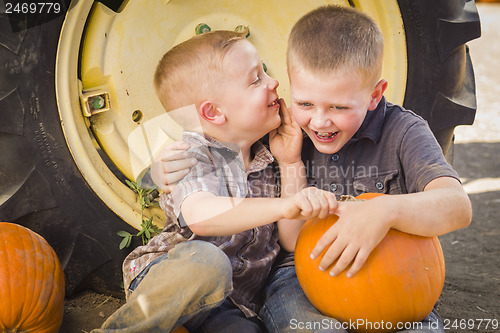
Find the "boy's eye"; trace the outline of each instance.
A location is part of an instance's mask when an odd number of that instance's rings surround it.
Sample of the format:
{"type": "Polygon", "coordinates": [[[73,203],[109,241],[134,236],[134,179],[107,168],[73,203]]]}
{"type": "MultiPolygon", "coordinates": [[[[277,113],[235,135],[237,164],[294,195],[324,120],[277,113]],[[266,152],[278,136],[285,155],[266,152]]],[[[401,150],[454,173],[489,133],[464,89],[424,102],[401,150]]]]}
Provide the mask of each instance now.
{"type": "Polygon", "coordinates": [[[338,110],[346,110],[349,108],[345,106],[334,106],[331,108],[338,110]]]}
{"type": "Polygon", "coordinates": [[[300,102],[297,104],[301,107],[307,108],[312,106],[312,103],[306,102],[300,102]]]}

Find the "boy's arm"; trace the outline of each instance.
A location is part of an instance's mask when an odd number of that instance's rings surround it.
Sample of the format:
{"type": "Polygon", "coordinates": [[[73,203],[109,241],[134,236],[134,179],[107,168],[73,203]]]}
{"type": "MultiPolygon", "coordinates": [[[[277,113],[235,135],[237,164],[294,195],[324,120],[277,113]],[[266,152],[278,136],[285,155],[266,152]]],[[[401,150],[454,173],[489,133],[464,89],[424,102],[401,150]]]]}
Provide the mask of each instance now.
{"type": "Polygon", "coordinates": [[[181,212],[191,231],[201,236],[221,236],[230,235],[271,223],[283,218],[294,219],[305,219],[315,217],[325,217],[334,212],[336,205],[335,198],[331,193],[313,188],[309,188],[301,191],[292,197],[284,199],[280,198],[245,198],[219,197],[212,193],[200,191],[187,196],[183,201],[181,207],[181,212]]]}
{"type": "MultiPolygon", "coordinates": [[[[305,173],[305,168],[303,162],[301,161],[291,164],[280,164],[281,192],[281,198],[287,198],[293,196],[301,190],[307,187],[307,183],[305,173]]],[[[278,222],[278,232],[280,245],[287,251],[292,252],[295,250],[296,241],[301,228],[305,220],[298,220],[280,219],[278,222]]]]}
{"type": "MultiPolygon", "coordinates": [[[[293,196],[301,190],[307,187],[307,184],[304,165],[301,159],[302,142],[303,138],[301,129],[293,119],[283,99],[279,99],[282,123],[279,128],[271,132],[269,136],[271,152],[278,162],[280,170],[281,194],[281,198],[287,198],[293,196]]],[[[290,252],[294,252],[297,236],[305,220],[290,220],[282,219],[278,221],[278,228],[280,245],[286,250],[290,252]]]]}
{"type": "Polygon", "coordinates": [[[440,177],[429,182],[425,187],[423,192],[407,194],[382,196],[361,202],[352,202],[340,203],[336,213],[339,217],[338,222],[327,231],[319,240],[311,255],[314,258],[328,248],[320,264],[320,269],[325,270],[330,269],[330,274],[337,275],[352,263],[346,275],[354,275],[362,266],[372,251],[385,236],[390,228],[396,229],[408,233],[423,236],[438,236],[470,225],[472,212],[469,199],[458,180],[451,177],[440,177]],[[330,266],[338,259],[334,266],[330,266]]]}

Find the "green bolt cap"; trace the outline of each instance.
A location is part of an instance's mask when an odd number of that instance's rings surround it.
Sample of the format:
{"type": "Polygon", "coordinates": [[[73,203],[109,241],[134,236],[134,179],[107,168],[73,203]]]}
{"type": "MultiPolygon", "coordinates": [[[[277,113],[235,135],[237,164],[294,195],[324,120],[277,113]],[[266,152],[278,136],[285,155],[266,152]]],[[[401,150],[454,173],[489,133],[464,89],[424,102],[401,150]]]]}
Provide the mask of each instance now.
{"type": "Polygon", "coordinates": [[[95,110],[99,110],[105,107],[105,98],[99,95],[92,98],[92,108],[95,110]]]}
{"type": "Polygon", "coordinates": [[[244,34],[247,39],[250,35],[250,31],[248,26],[247,26],[240,25],[236,27],[235,30],[237,32],[244,34]]]}
{"type": "Polygon", "coordinates": [[[210,26],[204,23],[201,23],[196,26],[195,31],[196,35],[199,35],[208,32],[212,31],[211,30],[210,26]]]}

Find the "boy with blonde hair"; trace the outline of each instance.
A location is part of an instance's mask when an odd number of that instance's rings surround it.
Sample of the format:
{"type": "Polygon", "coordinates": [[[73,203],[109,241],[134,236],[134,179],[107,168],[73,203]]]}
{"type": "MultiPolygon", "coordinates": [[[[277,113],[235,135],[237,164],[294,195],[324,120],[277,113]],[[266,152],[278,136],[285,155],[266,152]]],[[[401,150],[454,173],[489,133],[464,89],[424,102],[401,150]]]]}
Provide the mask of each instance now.
{"type": "MultiPolygon", "coordinates": [[[[337,195],[356,195],[366,192],[392,194],[367,201],[339,203],[336,212],[340,220],[321,237],[311,255],[313,259],[324,252],[319,269],[328,271],[334,276],[346,270],[348,277],[356,274],[372,251],[391,228],[412,234],[427,236],[441,235],[467,226],[471,220],[471,205],[455,171],[446,161],[439,146],[425,120],[410,111],[386,101],[383,95],[388,85],[387,79],[380,79],[383,54],[383,40],[381,32],[371,18],[352,8],[325,5],[305,15],[293,27],[288,42],[287,61],[291,92],[290,108],[294,119],[306,135],[303,139],[288,137],[289,148],[274,152],[282,167],[290,172],[281,173],[281,182],[291,183],[287,175],[299,175],[305,167],[307,177],[295,182],[297,191],[309,185],[328,190],[337,195]]],[[[270,278],[266,288],[265,305],[260,314],[267,326],[268,332],[284,332],[296,329],[301,331],[342,332],[356,327],[347,327],[333,319],[321,315],[308,301],[297,280],[293,265],[293,257],[288,257],[289,267],[281,267],[270,278]]],[[[417,332],[443,332],[442,320],[434,309],[423,321],[414,325],[417,332]]],[[[290,124],[283,124],[282,132],[287,134],[290,124]]],[[[169,178],[156,177],[164,184],[169,178]]],[[[295,192],[290,188],[283,196],[295,192]]]]}
{"type": "MultiPolygon", "coordinates": [[[[156,236],[145,246],[138,247],[126,259],[123,266],[127,303],[108,319],[97,332],[168,332],[182,324],[192,332],[263,332],[262,323],[256,316],[262,305],[261,293],[280,248],[292,250],[295,242],[289,234],[296,234],[303,220],[316,216],[325,217],[336,209],[335,195],[313,188],[305,189],[290,197],[280,199],[276,181],[274,159],[268,149],[258,140],[271,131],[271,147],[279,148],[281,134],[274,130],[281,124],[280,105],[276,91],[279,83],[265,73],[261,60],[254,46],[239,33],[227,31],[216,31],[196,36],[172,48],[160,61],[155,74],[155,86],[159,97],[167,112],[184,126],[183,140],[190,145],[188,154],[198,162],[172,192],[161,196],[160,205],[166,212],[167,222],[162,233],[156,236]]],[[[290,120],[285,107],[283,117],[290,120]]]]}
{"type": "MultiPolygon", "coordinates": [[[[325,252],[318,269],[328,270],[333,277],[344,271],[351,277],[361,268],[372,251],[385,236],[390,228],[421,236],[438,236],[467,226],[471,220],[470,202],[460,183],[458,175],[446,161],[439,146],[425,120],[412,112],[386,101],[383,95],[388,83],[386,79],[381,79],[383,44],[382,34],[372,19],[351,7],[323,6],[305,15],[294,25],[288,41],[287,62],[291,93],[290,108],[294,119],[306,134],[301,149],[282,150],[287,156],[275,156],[290,163],[288,168],[307,169],[307,175],[299,189],[308,185],[329,190],[338,195],[356,195],[367,192],[391,194],[362,202],[340,202],[336,212],[340,219],[320,239],[310,255],[314,258],[325,252]]],[[[269,292],[266,301],[270,316],[263,318],[269,323],[273,313],[280,313],[271,331],[284,331],[290,327],[291,320],[313,321],[322,322],[324,318],[307,303],[292,269],[282,268],[280,282],[286,286],[284,290],[269,292]],[[303,306],[290,309],[286,316],[276,310],[283,301],[283,292],[303,306]],[[288,316],[288,322],[280,320],[288,316]]],[[[442,320],[434,309],[422,322],[414,325],[417,332],[443,332],[442,320]]],[[[343,332],[347,328],[339,323],[327,331],[343,332]]]]}

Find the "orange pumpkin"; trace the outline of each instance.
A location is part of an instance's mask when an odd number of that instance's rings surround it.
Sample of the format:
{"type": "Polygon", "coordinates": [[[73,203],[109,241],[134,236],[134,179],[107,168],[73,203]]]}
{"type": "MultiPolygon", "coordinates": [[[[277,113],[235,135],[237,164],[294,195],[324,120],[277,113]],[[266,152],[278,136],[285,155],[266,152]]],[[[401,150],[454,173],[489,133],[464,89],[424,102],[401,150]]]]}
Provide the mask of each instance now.
{"type": "MultiPolygon", "coordinates": [[[[421,321],[430,313],[442,290],[445,273],[444,259],[440,243],[437,237],[422,237],[405,233],[391,229],[383,240],[373,251],[360,271],[349,279],[345,274],[347,270],[335,277],[330,276],[328,271],[319,271],[319,264],[324,254],[312,261],[309,256],[322,234],[339,219],[335,214],[323,219],[313,219],[306,222],[301,230],[297,242],[295,253],[296,272],[300,283],[310,302],[323,314],[343,322],[347,329],[360,332],[388,332],[397,330],[399,325],[410,322],[421,321]]],[[[371,194],[358,195],[357,199],[370,199],[380,194],[371,194]]]]}
{"type": "Polygon", "coordinates": [[[64,306],[64,291],[65,285],[64,276],[58,258],[53,250],[43,238],[29,229],[16,224],[0,222],[0,332],[22,332],[57,333],[62,323],[64,306]]]}

